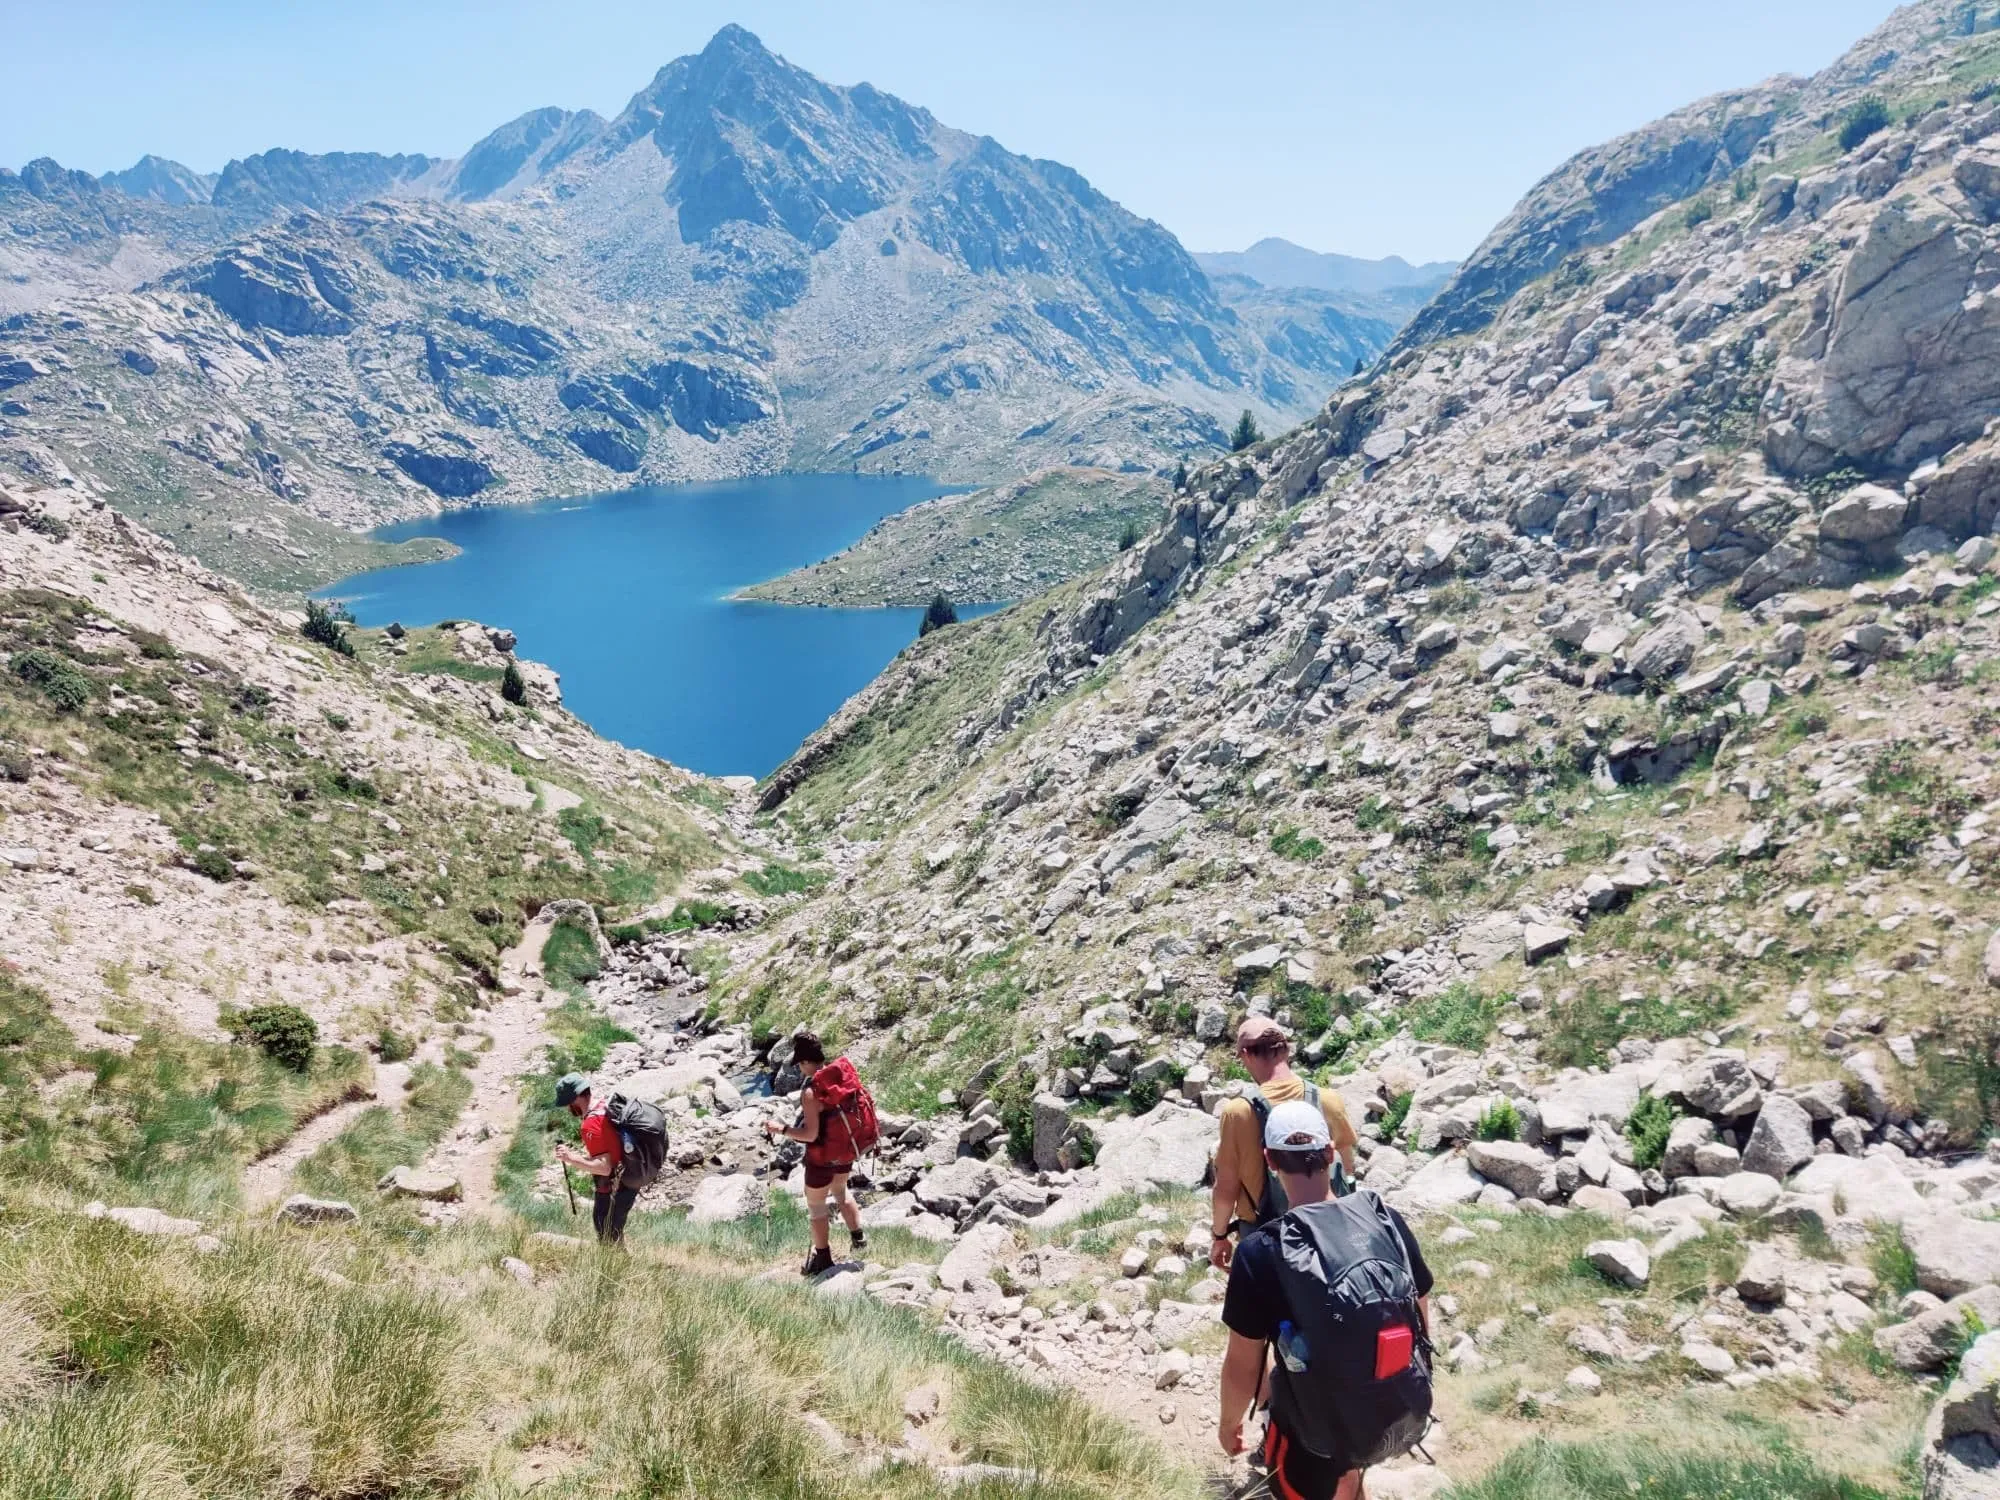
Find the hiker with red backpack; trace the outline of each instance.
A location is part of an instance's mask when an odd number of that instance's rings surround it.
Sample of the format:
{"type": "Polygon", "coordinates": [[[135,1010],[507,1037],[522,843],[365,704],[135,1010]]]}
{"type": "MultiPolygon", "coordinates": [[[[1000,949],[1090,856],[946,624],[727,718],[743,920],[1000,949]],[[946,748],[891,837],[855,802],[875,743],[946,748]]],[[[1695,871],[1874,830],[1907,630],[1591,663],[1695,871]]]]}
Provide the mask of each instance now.
{"type": "Polygon", "coordinates": [[[765,1131],[805,1143],[805,1189],[813,1248],[801,1274],[812,1278],[834,1266],[830,1245],[831,1200],[838,1207],[854,1253],[864,1251],[867,1243],[857,1206],[848,1195],[848,1178],[853,1164],[876,1146],[880,1136],[874,1103],[852,1063],[843,1056],[828,1062],[820,1038],[803,1030],[793,1037],[793,1060],[805,1081],[799,1123],[780,1132],[775,1121],[766,1121],[765,1131]]]}
{"type": "Polygon", "coordinates": [[[1245,1449],[1244,1424],[1264,1387],[1269,1354],[1269,1420],[1260,1459],[1274,1500],[1364,1500],[1363,1471],[1418,1447],[1429,1426],[1432,1401],[1428,1298],[1434,1280],[1403,1217],[1368,1189],[1336,1197],[1330,1177],[1335,1148],[1322,1110],[1301,1099],[1272,1106],[1263,1136],[1266,1167],[1280,1178],[1289,1208],[1277,1219],[1243,1236],[1233,1255],[1222,1313],[1229,1337],[1222,1368],[1219,1442],[1232,1457],[1245,1449]]]}
{"type": "Polygon", "coordinates": [[[581,1152],[559,1144],[554,1153],[565,1169],[573,1166],[594,1179],[592,1222],[600,1244],[621,1244],[628,1215],[641,1189],[653,1183],[663,1166],[668,1145],[664,1113],[655,1105],[614,1092],[601,1103],[594,1102],[590,1079],[572,1072],[557,1080],[554,1102],[580,1120],[581,1152]]]}

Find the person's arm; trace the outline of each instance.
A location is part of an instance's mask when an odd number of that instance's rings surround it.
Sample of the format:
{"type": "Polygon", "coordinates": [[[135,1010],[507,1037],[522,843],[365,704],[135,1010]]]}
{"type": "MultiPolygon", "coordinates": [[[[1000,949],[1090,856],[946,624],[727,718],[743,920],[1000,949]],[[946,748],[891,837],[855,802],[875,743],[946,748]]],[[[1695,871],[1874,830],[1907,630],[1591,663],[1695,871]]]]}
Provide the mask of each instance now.
{"type": "Polygon", "coordinates": [[[801,1121],[798,1125],[775,1132],[789,1139],[809,1144],[817,1140],[820,1112],[820,1104],[817,1096],[809,1089],[802,1094],[801,1109],[801,1121]]]}
{"type": "Polygon", "coordinates": [[[1244,1424],[1257,1398],[1263,1378],[1266,1344],[1231,1330],[1220,1373],[1220,1408],[1218,1440],[1224,1452],[1233,1456],[1245,1450],[1244,1424]]]}
{"type": "Polygon", "coordinates": [[[594,1177],[608,1177],[615,1169],[609,1152],[592,1154],[559,1144],[554,1153],[560,1161],[594,1177]]]}
{"type": "Polygon", "coordinates": [[[1211,1234],[1210,1263],[1217,1270],[1229,1269],[1234,1246],[1227,1234],[1234,1215],[1234,1207],[1239,1190],[1239,1179],[1233,1162],[1225,1153],[1218,1151],[1215,1166],[1215,1181],[1211,1197],[1210,1230],[1211,1234]]]}
{"type": "Polygon", "coordinates": [[[1236,1203],[1242,1187],[1236,1142],[1235,1110],[1226,1103],[1221,1117],[1218,1143],[1214,1159],[1214,1182],[1212,1190],[1210,1222],[1211,1242],[1209,1260],[1213,1268],[1226,1271],[1230,1267],[1234,1246],[1226,1234],[1234,1220],[1236,1203]]]}
{"type": "Polygon", "coordinates": [[[1427,1293],[1418,1297],[1418,1305],[1422,1321],[1422,1330],[1427,1340],[1431,1337],[1430,1298],[1427,1293]]]}
{"type": "Polygon", "coordinates": [[[1322,1103],[1332,1106],[1322,1111],[1327,1117],[1332,1142],[1350,1183],[1354,1181],[1356,1174],[1356,1131],[1347,1112],[1344,1099],[1336,1091],[1323,1087],[1320,1092],[1322,1103]]]}

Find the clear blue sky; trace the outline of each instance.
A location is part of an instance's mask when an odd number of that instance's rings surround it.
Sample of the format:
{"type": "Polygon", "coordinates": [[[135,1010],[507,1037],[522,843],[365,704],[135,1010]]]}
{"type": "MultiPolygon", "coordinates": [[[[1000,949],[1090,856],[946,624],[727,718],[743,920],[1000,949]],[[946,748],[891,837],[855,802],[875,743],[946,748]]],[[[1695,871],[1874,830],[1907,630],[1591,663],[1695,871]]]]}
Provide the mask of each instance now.
{"type": "Polygon", "coordinates": [[[1268,233],[1347,254],[1443,258],[1464,255],[1532,182],[1570,154],[1718,89],[1823,66],[1889,14],[1889,0],[1156,0],[618,0],[569,5],[498,0],[282,0],[0,0],[0,34],[14,59],[0,111],[0,162],[15,167],[39,155],[101,173],[153,151],[205,170],[270,146],[458,155],[487,130],[530,108],[553,104],[614,114],[666,60],[698,49],[723,22],[740,21],[786,57],[835,83],[871,82],[1015,150],[1068,162],[1133,210],[1160,220],[1193,249],[1239,248],[1268,233]]]}

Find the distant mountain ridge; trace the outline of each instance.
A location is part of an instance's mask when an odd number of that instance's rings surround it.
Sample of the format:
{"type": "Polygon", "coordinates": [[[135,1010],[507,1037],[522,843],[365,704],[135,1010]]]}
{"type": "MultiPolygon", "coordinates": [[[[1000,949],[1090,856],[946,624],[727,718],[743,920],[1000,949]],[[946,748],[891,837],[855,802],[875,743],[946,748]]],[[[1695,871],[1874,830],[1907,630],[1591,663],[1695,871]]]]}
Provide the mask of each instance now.
{"type": "Polygon", "coordinates": [[[1070,167],[1013,153],[870,85],[827,84],[728,25],[700,52],[663,66],[614,118],[550,107],[508,121],[457,158],[274,149],[230,162],[212,181],[157,157],[100,180],[44,160],[1,176],[0,353],[28,374],[3,394],[19,421],[0,424],[0,461],[39,477],[84,471],[137,513],[173,528],[214,563],[260,581],[312,575],[318,543],[254,554],[268,530],[242,518],[272,503],[350,528],[474,498],[490,501],[792,469],[922,473],[980,483],[1063,465],[1156,474],[1216,446],[1245,407],[1268,429],[1300,419],[1387,345],[1409,309],[1207,275],[1170,232],[1113,202],[1070,167]]]}
{"type": "Polygon", "coordinates": [[[1374,295],[1396,291],[1431,290],[1443,284],[1457,270],[1459,262],[1442,261],[1413,265],[1399,256],[1371,260],[1332,253],[1316,252],[1279,237],[1267,237],[1241,252],[1194,252],[1194,259],[1209,276],[1242,275],[1271,288],[1295,288],[1374,295]]]}

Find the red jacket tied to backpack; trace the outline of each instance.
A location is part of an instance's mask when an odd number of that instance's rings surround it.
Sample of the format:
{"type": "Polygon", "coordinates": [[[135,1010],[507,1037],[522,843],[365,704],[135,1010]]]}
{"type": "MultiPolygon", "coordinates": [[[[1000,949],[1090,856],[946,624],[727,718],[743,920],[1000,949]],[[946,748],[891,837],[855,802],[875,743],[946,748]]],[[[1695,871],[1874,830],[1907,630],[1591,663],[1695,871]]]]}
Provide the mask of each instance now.
{"type": "Polygon", "coordinates": [[[806,1161],[814,1165],[850,1165],[874,1149],[879,1140],[879,1126],[873,1099],[861,1083],[854,1065],[843,1056],[819,1066],[807,1086],[820,1104],[820,1120],[817,1138],[806,1147],[806,1161]]]}

